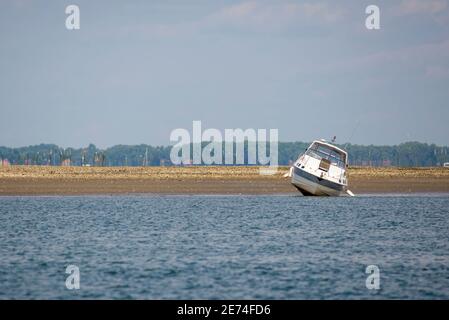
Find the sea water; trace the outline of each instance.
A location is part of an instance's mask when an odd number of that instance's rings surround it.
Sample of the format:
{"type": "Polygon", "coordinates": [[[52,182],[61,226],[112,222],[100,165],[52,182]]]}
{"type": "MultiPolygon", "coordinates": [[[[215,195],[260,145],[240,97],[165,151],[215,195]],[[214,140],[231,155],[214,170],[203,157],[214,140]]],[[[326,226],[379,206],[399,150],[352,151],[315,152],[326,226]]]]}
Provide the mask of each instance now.
{"type": "Polygon", "coordinates": [[[360,196],[353,198],[312,198],[289,195],[275,196],[167,196],[145,195],[121,196],[82,196],[0,197],[0,298],[51,299],[338,299],[449,299],[449,195],[387,196],[360,196]],[[66,269],[69,264],[79,269],[79,289],[68,290],[66,269]],[[378,290],[367,285],[367,266],[377,266],[378,290]]]}

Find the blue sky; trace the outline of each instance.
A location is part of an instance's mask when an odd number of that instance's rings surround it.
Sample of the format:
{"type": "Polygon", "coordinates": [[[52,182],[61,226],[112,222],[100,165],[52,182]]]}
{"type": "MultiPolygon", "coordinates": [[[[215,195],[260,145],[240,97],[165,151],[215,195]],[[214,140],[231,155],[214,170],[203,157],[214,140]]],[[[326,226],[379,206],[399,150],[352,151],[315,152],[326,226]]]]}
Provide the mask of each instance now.
{"type": "Polygon", "coordinates": [[[305,141],[337,135],[338,142],[365,144],[394,144],[410,140],[449,145],[449,4],[447,0],[372,1],[100,1],[1,0],[0,8],[0,145],[13,146],[47,143],[77,147],[93,143],[102,148],[117,144],[139,144],[168,145],[170,133],[175,128],[191,129],[193,120],[201,120],[204,128],[278,128],[280,141],[305,141]],[[81,12],[81,30],[70,31],[65,28],[65,6],[77,3],[81,12]],[[365,8],[371,4],[379,5],[381,12],[381,30],[365,29],[365,8]]]}

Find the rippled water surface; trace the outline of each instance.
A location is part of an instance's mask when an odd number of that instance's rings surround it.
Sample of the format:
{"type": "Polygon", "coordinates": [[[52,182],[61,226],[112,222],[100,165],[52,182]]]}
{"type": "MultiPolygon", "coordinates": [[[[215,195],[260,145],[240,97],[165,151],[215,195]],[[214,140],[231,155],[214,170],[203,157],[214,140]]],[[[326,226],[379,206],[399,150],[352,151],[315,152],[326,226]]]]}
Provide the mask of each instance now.
{"type": "Polygon", "coordinates": [[[449,299],[449,199],[448,195],[432,196],[365,196],[353,198],[311,198],[294,196],[141,196],[24,197],[0,197],[0,298],[42,298],[46,299],[111,298],[132,298],[237,299],[241,298],[272,299],[355,299],[364,298],[449,299]],[[367,265],[377,265],[380,270],[380,290],[368,290],[365,285],[367,265]],[[67,265],[77,265],[80,271],[80,290],[68,290],[65,286],[67,265]]]}

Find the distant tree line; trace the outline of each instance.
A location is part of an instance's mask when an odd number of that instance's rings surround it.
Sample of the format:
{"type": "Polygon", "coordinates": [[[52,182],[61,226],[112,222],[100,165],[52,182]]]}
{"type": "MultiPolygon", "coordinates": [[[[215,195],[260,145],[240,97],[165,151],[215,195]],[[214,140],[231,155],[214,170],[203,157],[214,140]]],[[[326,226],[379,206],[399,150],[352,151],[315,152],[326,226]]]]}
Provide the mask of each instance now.
{"type": "MultiPolygon", "coordinates": [[[[16,148],[0,147],[0,160],[8,160],[10,164],[29,165],[54,165],[95,166],[148,166],[171,165],[170,158],[171,146],[129,145],[118,145],[105,149],[100,149],[92,144],[85,148],[61,148],[53,144],[41,144],[32,146],[16,148]]],[[[339,146],[348,151],[350,165],[357,166],[399,166],[403,167],[440,166],[444,163],[449,161],[449,147],[416,142],[408,142],[392,146],[358,145],[348,144],[339,146]]],[[[278,159],[280,165],[289,165],[308,147],[310,143],[298,142],[280,142],[278,149],[278,159]]],[[[245,143],[245,164],[247,160],[246,154],[247,143],[245,143]]]]}

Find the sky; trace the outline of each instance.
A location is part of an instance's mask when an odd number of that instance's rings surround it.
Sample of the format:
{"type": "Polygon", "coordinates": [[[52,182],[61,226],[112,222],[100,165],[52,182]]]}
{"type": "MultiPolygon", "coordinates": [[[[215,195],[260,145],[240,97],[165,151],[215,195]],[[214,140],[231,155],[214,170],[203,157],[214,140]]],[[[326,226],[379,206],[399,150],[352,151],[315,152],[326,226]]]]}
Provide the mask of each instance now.
{"type": "Polygon", "coordinates": [[[216,128],[223,132],[228,128],[279,129],[279,141],[309,141],[320,138],[331,139],[335,134],[339,143],[390,145],[412,140],[449,146],[449,0],[345,1],[262,1],[184,0],[180,1],[18,0],[0,0],[0,146],[18,147],[51,142],[64,147],[82,147],[92,143],[102,148],[118,144],[134,144],[169,145],[172,130],[182,127],[192,132],[192,121],[201,120],[203,129],[216,128]],[[372,3],[380,8],[380,30],[367,30],[365,8],[372,3]],[[65,7],[77,4],[80,10],[80,30],[67,30],[65,7]]]}

